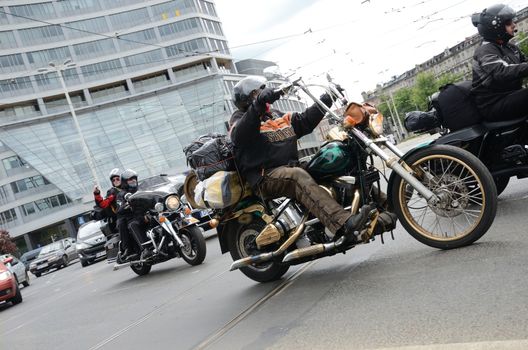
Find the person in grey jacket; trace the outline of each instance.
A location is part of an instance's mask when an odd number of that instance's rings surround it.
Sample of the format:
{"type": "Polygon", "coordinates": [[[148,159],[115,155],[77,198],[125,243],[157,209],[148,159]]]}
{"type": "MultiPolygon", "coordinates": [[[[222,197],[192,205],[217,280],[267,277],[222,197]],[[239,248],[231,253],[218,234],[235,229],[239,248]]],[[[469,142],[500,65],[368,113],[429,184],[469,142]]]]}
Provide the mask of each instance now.
{"type": "Polygon", "coordinates": [[[473,58],[473,68],[472,91],[477,108],[486,121],[498,121],[521,118],[528,116],[528,89],[522,88],[523,78],[528,77],[528,64],[519,47],[509,42],[513,37],[516,31],[515,17],[516,13],[511,7],[503,4],[498,4],[487,8],[481,12],[472,15],[472,24],[478,28],[479,33],[484,39],[482,45],[476,49],[473,58]]]}

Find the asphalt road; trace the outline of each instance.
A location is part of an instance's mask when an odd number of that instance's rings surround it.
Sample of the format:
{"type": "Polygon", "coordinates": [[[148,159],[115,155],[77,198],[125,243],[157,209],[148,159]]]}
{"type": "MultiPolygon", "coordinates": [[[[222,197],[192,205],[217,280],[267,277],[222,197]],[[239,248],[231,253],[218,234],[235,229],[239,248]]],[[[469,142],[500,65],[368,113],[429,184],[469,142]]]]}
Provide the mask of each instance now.
{"type": "Polygon", "coordinates": [[[386,238],[384,246],[380,241],[356,248],[347,253],[291,268],[282,280],[268,284],[256,284],[237,271],[229,272],[230,256],[221,254],[215,237],[207,241],[207,257],[204,264],[193,268],[180,259],[154,266],[150,275],[138,277],[129,269],[115,271],[103,262],[83,268],[78,263],[31,280],[31,286],[22,289],[23,303],[16,306],[0,305],[0,349],[321,349],[528,349],[528,253],[527,232],[528,180],[514,180],[501,196],[496,220],[488,233],[476,244],[460,250],[440,251],[420,244],[399,227],[395,232],[395,241],[386,238]]]}

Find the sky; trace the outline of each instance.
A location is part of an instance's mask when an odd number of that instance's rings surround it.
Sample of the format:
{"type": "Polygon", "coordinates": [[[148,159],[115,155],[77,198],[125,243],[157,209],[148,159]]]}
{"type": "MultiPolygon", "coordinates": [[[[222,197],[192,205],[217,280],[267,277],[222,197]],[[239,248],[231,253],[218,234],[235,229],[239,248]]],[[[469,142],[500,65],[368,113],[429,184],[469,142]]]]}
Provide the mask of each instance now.
{"type": "MultiPolygon", "coordinates": [[[[377,84],[389,81],[393,76],[397,76],[477,33],[470,20],[470,15],[498,2],[483,0],[289,0],[215,0],[217,11],[235,61],[251,58],[273,61],[277,63],[282,73],[293,78],[300,77],[307,83],[323,83],[327,73],[347,90],[349,100],[362,101],[361,92],[374,90],[377,84]]],[[[528,0],[512,0],[502,2],[517,10],[528,6],[528,0]]]]}

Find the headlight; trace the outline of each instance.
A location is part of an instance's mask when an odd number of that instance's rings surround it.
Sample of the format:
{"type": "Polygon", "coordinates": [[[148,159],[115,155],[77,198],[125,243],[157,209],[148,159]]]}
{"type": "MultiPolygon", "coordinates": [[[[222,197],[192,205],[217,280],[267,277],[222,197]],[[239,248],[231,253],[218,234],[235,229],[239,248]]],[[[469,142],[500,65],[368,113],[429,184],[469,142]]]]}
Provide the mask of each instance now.
{"type": "Polygon", "coordinates": [[[167,197],[165,201],[165,206],[166,206],[168,210],[174,211],[178,209],[179,208],[181,203],[180,202],[179,198],[175,195],[170,195],[172,196],[167,197]]]}
{"type": "Polygon", "coordinates": [[[81,250],[86,249],[90,247],[89,245],[83,242],[81,242],[76,244],[76,248],[77,250],[81,250]]]}
{"type": "Polygon", "coordinates": [[[372,132],[376,137],[382,135],[383,133],[383,119],[384,119],[382,114],[378,112],[378,113],[370,115],[369,120],[369,127],[372,132]]]}
{"type": "Polygon", "coordinates": [[[162,212],[164,210],[164,206],[163,203],[156,203],[154,207],[154,209],[158,212],[162,212]]]}
{"type": "Polygon", "coordinates": [[[5,271],[0,273],[0,280],[7,280],[11,278],[11,272],[7,271],[5,271]]]}

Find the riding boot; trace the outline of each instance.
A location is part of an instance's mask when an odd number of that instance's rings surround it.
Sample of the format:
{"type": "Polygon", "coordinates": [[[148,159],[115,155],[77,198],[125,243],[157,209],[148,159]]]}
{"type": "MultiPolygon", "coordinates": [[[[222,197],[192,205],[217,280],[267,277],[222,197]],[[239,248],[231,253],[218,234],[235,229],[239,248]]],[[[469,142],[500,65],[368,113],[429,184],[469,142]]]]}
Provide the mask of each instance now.
{"type": "Polygon", "coordinates": [[[348,244],[355,244],[363,241],[362,234],[369,220],[377,211],[374,206],[370,205],[363,205],[360,209],[359,213],[352,216],[347,220],[343,226],[336,234],[334,240],[336,240],[342,236],[345,236],[348,244]]]}
{"type": "Polygon", "coordinates": [[[379,214],[378,219],[375,226],[373,231],[373,235],[379,235],[385,232],[391,231],[396,228],[397,218],[396,214],[386,211],[379,214]]]}

